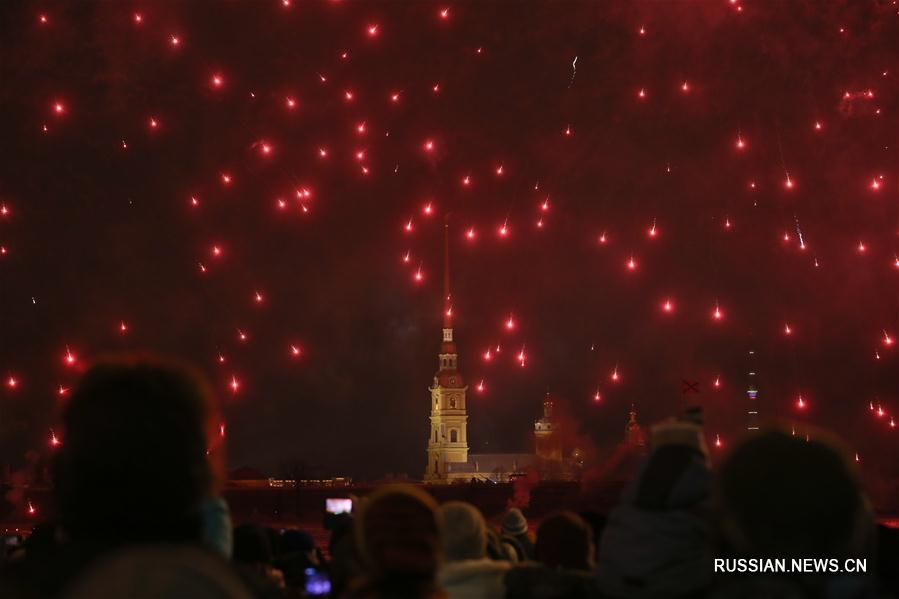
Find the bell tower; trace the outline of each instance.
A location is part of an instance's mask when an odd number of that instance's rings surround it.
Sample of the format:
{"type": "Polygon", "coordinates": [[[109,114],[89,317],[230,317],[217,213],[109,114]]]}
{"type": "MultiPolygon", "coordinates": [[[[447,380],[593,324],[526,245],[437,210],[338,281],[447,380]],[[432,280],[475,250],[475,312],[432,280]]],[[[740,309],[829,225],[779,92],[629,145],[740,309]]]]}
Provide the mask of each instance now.
{"type": "Polygon", "coordinates": [[[466,386],[458,369],[458,355],[453,333],[452,319],[453,311],[449,281],[449,244],[448,221],[445,225],[444,296],[442,339],[438,360],[438,370],[434,377],[433,384],[429,389],[431,397],[430,430],[427,452],[428,460],[424,480],[428,482],[444,482],[449,480],[448,463],[468,463],[466,386]]]}
{"type": "Polygon", "coordinates": [[[629,413],[629,418],[625,428],[625,445],[631,447],[644,449],[646,445],[646,437],[644,431],[637,421],[637,413],[634,404],[632,404],[629,413]]]}
{"type": "Polygon", "coordinates": [[[549,392],[547,392],[543,404],[543,417],[535,421],[534,426],[534,430],[536,450],[536,455],[543,460],[556,461],[562,461],[562,446],[558,434],[556,421],[553,416],[554,403],[551,398],[549,392]]]}

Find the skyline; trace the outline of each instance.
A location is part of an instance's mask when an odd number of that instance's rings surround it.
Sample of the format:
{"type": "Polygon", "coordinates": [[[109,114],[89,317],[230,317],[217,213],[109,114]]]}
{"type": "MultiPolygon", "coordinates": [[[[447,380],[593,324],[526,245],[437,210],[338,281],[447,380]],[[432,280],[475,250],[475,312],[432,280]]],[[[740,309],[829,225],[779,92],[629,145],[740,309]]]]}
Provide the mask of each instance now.
{"type": "Polygon", "coordinates": [[[892,414],[899,414],[899,372],[894,340],[899,333],[899,71],[899,15],[890,3],[738,2],[530,2],[513,11],[504,3],[452,2],[200,2],[3,6],[1,61],[0,128],[7,132],[0,176],[0,462],[19,463],[27,449],[47,451],[58,408],[84,368],[103,354],[139,350],[174,356],[204,371],[224,405],[231,466],[271,467],[297,457],[332,472],[372,478],[387,472],[421,473],[426,462],[428,391],[441,339],[443,222],[449,212],[453,316],[461,370],[468,383],[471,450],[524,450],[548,390],[601,450],[620,440],[632,402],[645,426],[697,400],[704,406],[709,436],[728,444],[746,425],[747,351],[756,351],[761,422],[779,419],[836,430],[865,461],[893,443],[892,414]],[[681,392],[683,380],[699,383],[699,394],[681,392]]]}

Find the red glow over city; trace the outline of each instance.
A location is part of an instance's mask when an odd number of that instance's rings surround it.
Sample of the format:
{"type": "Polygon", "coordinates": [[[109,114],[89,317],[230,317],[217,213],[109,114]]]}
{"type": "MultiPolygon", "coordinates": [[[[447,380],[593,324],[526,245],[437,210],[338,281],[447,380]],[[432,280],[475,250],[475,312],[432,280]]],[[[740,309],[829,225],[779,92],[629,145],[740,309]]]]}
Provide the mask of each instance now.
{"type": "MultiPolygon", "coordinates": [[[[317,426],[296,434],[282,422],[345,421],[348,438],[385,430],[402,445],[428,426],[430,380],[437,352],[454,347],[461,381],[480,395],[469,407],[471,450],[516,448],[549,392],[579,448],[599,461],[618,443],[632,407],[644,428],[692,403],[702,406],[706,445],[736,449],[757,405],[760,423],[783,421],[804,439],[818,429],[838,431],[851,452],[865,453],[864,476],[896,482],[888,463],[899,403],[899,310],[899,214],[896,203],[899,117],[894,2],[779,3],[744,0],[681,2],[385,2],[235,0],[228,2],[44,3],[12,8],[0,45],[4,61],[3,159],[0,163],[0,397],[0,430],[12,456],[74,448],[77,439],[61,426],[60,411],[78,396],[79,378],[106,355],[123,354],[174,356],[207,376],[222,397],[221,434],[228,422],[228,468],[295,456],[326,472],[376,480],[385,472],[421,473],[422,448],[380,445],[357,461],[320,449],[335,440],[317,426]],[[385,389],[383,402],[367,401],[363,384],[385,389]],[[405,398],[415,398],[408,421],[394,422],[405,398]],[[747,388],[758,381],[758,404],[748,404],[747,388]]],[[[15,513],[24,519],[29,497],[48,515],[51,504],[37,494],[19,494],[15,513]]]]}

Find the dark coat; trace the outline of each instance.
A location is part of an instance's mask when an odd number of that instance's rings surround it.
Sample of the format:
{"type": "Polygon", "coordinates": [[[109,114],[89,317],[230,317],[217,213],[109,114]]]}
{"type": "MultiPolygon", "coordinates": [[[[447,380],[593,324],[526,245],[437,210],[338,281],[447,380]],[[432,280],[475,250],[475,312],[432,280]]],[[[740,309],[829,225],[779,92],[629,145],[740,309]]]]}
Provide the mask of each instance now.
{"type": "Polygon", "coordinates": [[[686,446],[662,447],[654,452],[622,495],[622,501],[611,513],[600,541],[597,563],[597,584],[605,596],[631,599],[681,597],[703,592],[710,586],[713,568],[709,548],[709,525],[707,515],[711,477],[704,455],[686,446]]]}
{"type": "Polygon", "coordinates": [[[527,563],[513,567],[505,576],[506,599],[584,599],[595,598],[599,596],[596,584],[591,573],[585,571],[565,570],[554,570],[536,563],[527,563]]]}

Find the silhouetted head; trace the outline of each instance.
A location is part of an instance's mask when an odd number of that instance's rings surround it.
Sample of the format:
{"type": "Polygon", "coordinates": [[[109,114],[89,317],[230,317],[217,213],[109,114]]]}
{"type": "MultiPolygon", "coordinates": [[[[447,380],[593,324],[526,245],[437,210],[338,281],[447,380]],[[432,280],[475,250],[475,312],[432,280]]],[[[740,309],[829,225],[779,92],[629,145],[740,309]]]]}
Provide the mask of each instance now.
{"type": "Polygon", "coordinates": [[[467,502],[455,501],[450,501],[441,506],[443,548],[447,561],[475,560],[482,559],[486,556],[487,544],[487,528],[483,517],[478,509],[467,502]]]}
{"type": "Polygon", "coordinates": [[[538,561],[551,568],[583,570],[592,570],[594,558],[594,551],[591,528],[582,518],[575,513],[568,511],[563,511],[545,518],[537,530],[537,537],[535,547],[535,556],[538,561]]]}
{"type": "Polygon", "coordinates": [[[853,467],[836,445],[823,434],[813,435],[810,440],[779,430],[770,430],[748,437],[734,449],[722,465],[718,474],[716,494],[722,517],[720,531],[726,547],[740,554],[786,557],[840,557],[857,553],[863,549],[870,526],[870,516],[853,467]]]}
{"type": "Polygon", "coordinates": [[[234,543],[232,560],[236,562],[253,566],[264,565],[271,565],[274,558],[273,548],[268,534],[265,528],[252,524],[243,524],[234,528],[233,535],[234,543]]]}
{"type": "Polygon", "coordinates": [[[356,540],[363,567],[370,578],[376,581],[397,580],[431,582],[442,559],[442,554],[436,501],[421,489],[405,485],[386,486],[375,492],[362,504],[355,527],[356,540]]]}
{"type": "Polygon", "coordinates": [[[155,541],[178,542],[199,540],[201,531],[199,512],[201,502],[212,490],[212,471],[207,453],[214,426],[214,402],[205,384],[191,373],[178,367],[143,359],[132,359],[99,363],[84,375],[63,411],[63,435],[54,470],[56,494],[63,528],[75,540],[90,540],[104,547],[155,541]]]}
{"type": "Polygon", "coordinates": [[[311,534],[303,530],[291,529],[286,529],[280,536],[279,544],[280,552],[284,554],[301,553],[305,554],[314,551],[316,548],[314,539],[311,534]]]}
{"type": "Polygon", "coordinates": [[[519,508],[510,508],[504,515],[502,521],[502,534],[511,536],[525,534],[528,532],[528,525],[527,520],[519,508]]]}

